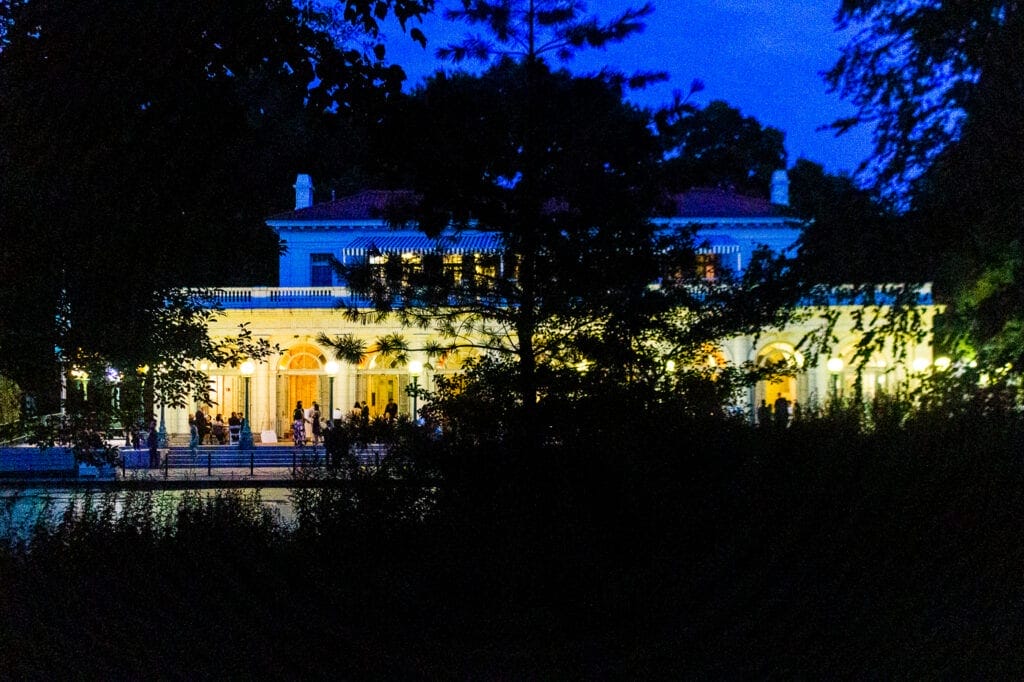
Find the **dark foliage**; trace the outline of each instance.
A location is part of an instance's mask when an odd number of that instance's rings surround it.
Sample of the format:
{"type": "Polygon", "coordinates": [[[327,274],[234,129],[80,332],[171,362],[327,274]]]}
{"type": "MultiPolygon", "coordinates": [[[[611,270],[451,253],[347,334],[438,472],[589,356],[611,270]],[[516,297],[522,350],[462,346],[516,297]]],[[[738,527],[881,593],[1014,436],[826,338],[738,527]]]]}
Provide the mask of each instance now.
{"type": "Polygon", "coordinates": [[[871,162],[881,182],[899,181],[893,186],[910,197],[900,202],[913,208],[906,225],[928,247],[937,285],[953,306],[944,331],[947,346],[977,357],[983,363],[996,367],[1022,363],[1022,258],[1020,248],[1024,229],[1021,191],[1022,128],[1016,123],[1024,114],[1024,71],[1020,68],[1024,43],[1024,12],[1018,2],[1000,0],[902,3],[889,0],[844,0],[837,18],[841,25],[859,29],[827,77],[833,88],[854,102],[856,114],[833,125],[840,131],[863,122],[874,126],[876,150],[871,162]]]}
{"type": "Polygon", "coordinates": [[[0,251],[0,369],[25,384],[46,374],[54,376],[52,347],[61,344],[55,322],[59,312],[76,339],[73,347],[91,352],[130,351],[148,338],[147,324],[167,287],[264,284],[274,281],[278,242],[263,220],[286,201],[287,180],[312,157],[330,166],[322,150],[366,123],[378,103],[401,85],[402,70],[382,64],[377,24],[392,13],[404,23],[433,4],[411,0],[349,2],[338,17],[284,1],[104,3],[92,0],[23,2],[0,2],[0,228],[4,237],[0,251]]]}
{"type": "Polygon", "coordinates": [[[834,284],[849,284],[932,281],[937,273],[936,256],[940,250],[928,232],[922,230],[920,224],[901,214],[874,191],[859,187],[851,177],[826,173],[822,165],[800,158],[790,170],[791,206],[797,215],[808,221],[802,236],[798,266],[807,282],[834,284]]]}
{"type": "Polygon", "coordinates": [[[702,108],[681,101],[659,113],[657,117],[659,132],[666,148],[666,159],[662,167],[664,184],[670,192],[682,192],[694,187],[722,187],[753,196],[768,196],[772,171],[787,167],[783,132],[771,126],[764,126],[752,116],[744,116],[740,110],[716,99],[702,108]]]}
{"type": "Polygon", "coordinates": [[[1019,645],[1020,542],[1023,424],[1015,414],[978,409],[960,418],[936,406],[898,426],[870,432],[838,413],[802,421],[785,430],[760,430],[732,421],[680,418],[675,408],[630,410],[614,400],[572,412],[577,429],[531,453],[492,443],[447,450],[429,438],[414,446],[444,472],[430,483],[386,477],[326,480],[300,503],[309,512],[294,531],[283,530],[255,499],[225,492],[205,501],[192,495],[169,507],[139,493],[127,497],[120,517],[109,499],[92,500],[90,511],[39,527],[30,547],[0,551],[0,642],[6,655],[3,676],[162,677],[188,679],[207,676],[372,677],[888,677],[893,676],[1018,677],[1024,668],[1019,645]]]}

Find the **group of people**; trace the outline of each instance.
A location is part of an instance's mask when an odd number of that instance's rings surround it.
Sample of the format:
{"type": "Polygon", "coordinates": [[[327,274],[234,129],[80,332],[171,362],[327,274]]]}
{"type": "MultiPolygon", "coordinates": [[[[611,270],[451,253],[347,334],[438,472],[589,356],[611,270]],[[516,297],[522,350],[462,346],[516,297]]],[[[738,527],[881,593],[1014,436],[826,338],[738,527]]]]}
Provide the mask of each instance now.
{"type": "Polygon", "coordinates": [[[298,400],[292,416],[293,422],[293,438],[295,446],[304,446],[306,439],[306,433],[305,426],[307,422],[311,425],[312,442],[314,446],[320,443],[322,438],[322,427],[320,407],[316,401],[312,402],[312,407],[307,414],[304,408],[301,400],[298,400]]]}
{"type": "Polygon", "coordinates": [[[761,404],[757,409],[757,422],[760,427],[767,427],[773,425],[778,428],[787,428],[791,420],[797,420],[800,415],[800,406],[796,401],[791,402],[779,391],[773,405],[769,406],[766,400],[762,399],[761,404]]]}
{"type": "Polygon", "coordinates": [[[243,418],[241,413],[232,412],[228,420],[224,421],[222,414],[218,413],[212,420],[201,409],[196,411],[195,415],[189,418],[190,432],[190,441],[193,429],[195,433],[196,445],[204,443],[224,445],[230,442],[232,433],[237,434],[240,430],[243,418]]]}
{"type": "MultiPolygon", "coordinates": [[[[352,409],[352,418],[360,421],[365,424],[369,422],[370,418],[370,409],[366,401],[356,401],[352,409]]],[[[389,399],[383,410],[383,417],[388,421],[395,421],[398,416],[398,405],[393,399],[389,399]]]]}
{"type": "MultiPolygon", "coordinates": [[[[315,400],[310,409],[303,408],[303,403],[300,399],[296,404],[292,416],[292,436],[295,446],[303,446],[307,440],[307,423],[309,427],[309,435],[314,446],[324,442],[325,436],[325,424],[321,414],[321,408],[315,400]]],[[[370,423],[370,408],[366,401],[355,401],[351,413],[352,421],[365,425],[370,423]]],[[[398,404],[390,398],[383,411],[383,416],[389,423],[398,419],[398,404]]],[[[329,421],[326,426],[331,426],[329,421]]]]}

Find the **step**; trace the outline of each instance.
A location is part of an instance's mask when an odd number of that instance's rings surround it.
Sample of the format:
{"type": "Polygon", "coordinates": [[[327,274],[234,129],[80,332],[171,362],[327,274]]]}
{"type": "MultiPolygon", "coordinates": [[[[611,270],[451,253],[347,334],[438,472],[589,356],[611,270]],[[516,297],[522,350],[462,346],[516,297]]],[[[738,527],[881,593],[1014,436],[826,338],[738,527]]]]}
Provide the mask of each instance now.
{"type": "MultiPolygon", "coordinates": [[[[188,447],[171,447],[168,452],[167,466],[171,468],[214,467],[222,468],[261,467],[292,467],[305,463],[318,464],[323,462],[326,453],[321,445],[315,449],[311,446],[297,449],[293,446],[263,446],[242,450],[236,446],[200,446],[194,455],[188,447]]],[[[373,444],[365,448],[352,447],[349,452],[363,465],[379,465],[387,452],[383,444],[373,444]]],[[[147,468],[149,464],[149,449],[120,449],[125,469],[147,468]]]]}

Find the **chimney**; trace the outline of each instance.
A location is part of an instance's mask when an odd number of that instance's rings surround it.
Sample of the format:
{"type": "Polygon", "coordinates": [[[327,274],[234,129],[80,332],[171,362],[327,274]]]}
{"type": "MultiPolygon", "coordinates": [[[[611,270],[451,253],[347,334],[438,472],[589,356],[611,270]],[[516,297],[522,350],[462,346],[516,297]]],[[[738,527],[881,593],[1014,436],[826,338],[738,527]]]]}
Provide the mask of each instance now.
{"type": "Polygon", "coordinates": [[[294,187],[295,191],[295,210],[311,207],[313,204],[313,184],[310,175],[306,174],[298,174],[294,187]]]}
{"type": "Polygon", "coordinates": [[[787,171],[782,168],[773,172],[771,179],[770,190],[770,200],[773,205],[784,206],[789,206],[789,181],[787,171]]]}

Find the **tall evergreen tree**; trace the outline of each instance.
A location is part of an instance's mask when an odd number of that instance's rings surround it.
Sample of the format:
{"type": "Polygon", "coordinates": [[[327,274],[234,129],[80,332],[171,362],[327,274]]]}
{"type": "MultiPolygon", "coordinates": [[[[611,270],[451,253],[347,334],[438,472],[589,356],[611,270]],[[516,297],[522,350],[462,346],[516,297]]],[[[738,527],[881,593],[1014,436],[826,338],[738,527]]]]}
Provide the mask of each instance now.
{"type": "MultiPolygon", "coordinates": [[[[501,238],[500,267],[484,268],[476,275],[447,271],[428,256],[418,263],[396,256],[370,270],[350,269],[343,273],[353,288],[374,298],[377,308],[373,315],[396,315],[409,325],[434,326],[449,345],[475,345],[516,359],[520,401],[528,412],[536,401],[538,364],[570,366],[583,359],[574,339],[591,335],[611,316],[641,310],[637,302],[656,275],[650,217],[657,201],[655,175],[661,149],[650,128],[649,113],[623,102],[621,86],[600,77],[577,77],[536,63],[528,79],[526,65],[506,59],[480,76],[437,74],[413,95],[393,121],[392,141],[407,163],[395,182],[416,188],[422,198],[413,213],[422,229],[435,236],[446,227],[485,229],[501,238]],[[522,109],[508,104],[530,96],[543,103],[530,112],[529,131],[522,109]],[[528,136],[536,154],[526,164],[524,140],[528,136]]],[[[357,318],[366,314],[354,308],[349,314],[357,318]]]]}
{"type": "MultiPolygon", "coordinates": [[[[515,355],[523,423],[531,426],[538,393],[538,363],[558,345],[551,335],[559,324],[571,326],[583,306],[593,313],[597,291],[619,287],[635,271],[629,260],[645,257],[650,241],[651,196],[645,175],[657,157],[646,114],[622,103],[622,84],[630,79],[609,72],[582,79],[552,70],[546,59],[567,60],[580,49],[618,42],[641,30],[651,5],[628,10],[606,23],[586,14],[583,2],[555,0],[464,0],[461,8],[446,12],[447,18],[486,28],[487,36],[471,35],[461,42],[441,49],[438,55],[457,61],[473,59],[497,63],[479,80],[438,75],[418,96],[443,115],[417,131],[443,130],[451,139],[439,148],[452,152],[414,170],[414,189],[423,194],[419,222],[429,233],[449,224],[465,226],[471,222],[500,234],[507,268],[492,284],[488,305],[481,309],[473,298],[463,299],[470,306],[441,314],[446,319],[460,311],[478,320],[477,332],[497,323],[508,340],[505,348],[515,355]],[[466,104],[463,111],[440,103],[448,96],[466,104]]],[[[384,310],[391,309],[386,297],[379,300],[384,310]]]]}

